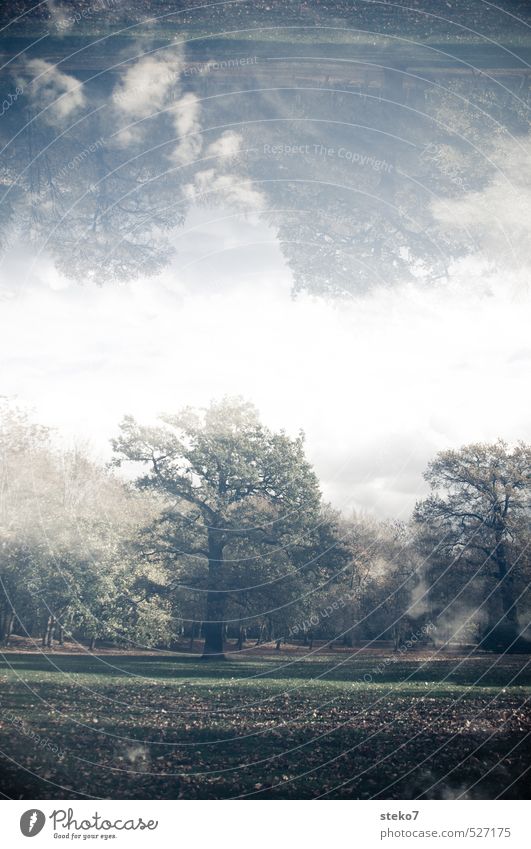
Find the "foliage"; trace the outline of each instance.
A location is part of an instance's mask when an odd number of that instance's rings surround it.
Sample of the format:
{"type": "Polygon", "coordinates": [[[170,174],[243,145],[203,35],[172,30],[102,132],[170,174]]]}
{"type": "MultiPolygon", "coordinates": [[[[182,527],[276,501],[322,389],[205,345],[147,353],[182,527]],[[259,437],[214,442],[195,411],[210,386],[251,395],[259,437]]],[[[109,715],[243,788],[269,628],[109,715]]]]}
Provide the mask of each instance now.
{"type": "Polygon", "coordinates": [[[527,624],[525,612],[528,608],[526,590],[529,574],[529,559],[527,549],[530,502],[531,448],[521,442],[512,448],[501,440],[494,444],[471,444],[460,449],[442,452],[429,464],[426,477],[434,493],[416,506],[415,519],[419,526],[419,542],[426,552],[428,581],[433,596],[450,594],[445,612],[454,599],[468,598],[470,606],[476,605],[480,621],[484,618],[485,645],[508,650],[520,647],[527,624]]]}

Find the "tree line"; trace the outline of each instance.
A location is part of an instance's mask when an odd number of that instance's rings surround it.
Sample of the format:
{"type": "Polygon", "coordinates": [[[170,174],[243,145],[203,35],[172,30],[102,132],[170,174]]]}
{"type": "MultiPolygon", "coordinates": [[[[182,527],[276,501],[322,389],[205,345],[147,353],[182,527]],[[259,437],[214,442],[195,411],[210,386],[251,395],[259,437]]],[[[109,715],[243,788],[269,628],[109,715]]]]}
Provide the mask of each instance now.
{"type": "Polygon", "coordinates": [[[523,443],[474,444],[437,454],[424,473],[430,493],[417,503],[409,522],[380,521],[360,516],[344,516],[323,500],[316,474],[305,456],[304,434],[294,437],[265,427],[253,406],[240,399],[225,399],[204,410],[185,409],[146,426],[126,416],[113,443],[114,459],[107,467],[95,462],[82,446],[67,450],[56,447],[52,431],[33,422],[22,410],[5,400],[0,409],[0,637],[5,646],[22,637],[48,648],[66,641],[159,649],[200,649],[208,660],[264,642],[280,650],[286,644],[352,646],[364,641],[389,640],[397,650],[410,639],[420,643],[466,644],[497,651],[529,650],[529,530],[531,447],[523,443]]]}

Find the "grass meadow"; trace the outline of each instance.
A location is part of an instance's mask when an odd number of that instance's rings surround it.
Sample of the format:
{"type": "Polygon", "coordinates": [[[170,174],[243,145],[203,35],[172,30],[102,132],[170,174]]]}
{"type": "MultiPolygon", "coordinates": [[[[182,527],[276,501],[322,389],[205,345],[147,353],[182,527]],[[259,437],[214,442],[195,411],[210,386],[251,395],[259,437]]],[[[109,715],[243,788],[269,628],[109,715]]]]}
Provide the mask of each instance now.
{"type": "Polygon", "coordinates": [[[135,654],[103,652],[99,655],[6,651],[0,665],[0,734],[3,765],[0,790],[13,798],[310,798],[494,798],[503,787],[504,798],[524,798],[528,792],[527,752],[531,720],[527,705],[531,690],[529,657],[479,654],[411,653],[402,656],[371,649],[306,653],[250,650],[222,663],[203,662],[198,656],[182,654],[135,654]]]}

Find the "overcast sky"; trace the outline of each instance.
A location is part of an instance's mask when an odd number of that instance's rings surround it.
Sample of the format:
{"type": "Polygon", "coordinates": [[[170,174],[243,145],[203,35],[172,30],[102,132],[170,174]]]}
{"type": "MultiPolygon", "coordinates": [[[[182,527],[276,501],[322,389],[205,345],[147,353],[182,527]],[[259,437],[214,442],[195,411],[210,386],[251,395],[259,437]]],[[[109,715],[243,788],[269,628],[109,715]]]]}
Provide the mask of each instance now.
{"type": "Polygon", "coordinates": [[[450,282],[429,290],[422,285],[381,289],[345,302],[290,296],[291,277],[272,232],[258,219],[209,209],[189,216],[185,229],[175,232],[176,260],[161,276],[124,285],[84,286],[63,279],[48,259],[33,265],[21,248],[12,251],[0,269],[0,356],[4,365],[3,392],[34,408],[39,421],[56,427],[62,440],[87,439],[100,457],[109,456],[109,442],[124,412],[144,419],[191,404],[203,405],[226,394],[240,394],[255,402],[268,425],[306,431],[308,456],[315,464],[326,497],[341,509],[405,517],[423,490],[422,471],[428,459],[439,449],[479,440],[529,438],[530,301],[525,285],[515,272],[494,275],[476,258],[454,268],[450,282]]]}

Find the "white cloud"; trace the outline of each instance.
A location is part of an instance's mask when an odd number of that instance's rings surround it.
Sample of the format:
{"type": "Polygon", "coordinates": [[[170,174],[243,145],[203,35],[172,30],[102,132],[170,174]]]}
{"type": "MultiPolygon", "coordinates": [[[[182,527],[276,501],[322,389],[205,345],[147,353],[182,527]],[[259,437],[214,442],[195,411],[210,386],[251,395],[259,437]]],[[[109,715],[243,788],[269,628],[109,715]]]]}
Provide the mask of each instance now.
{"type": "Polygon", "coordinates": [[[204,197],[211,203],[222,203],[230,207],[252,211],[261,211],[265,206],[265,199],[260,191],[256,189],[249,178],[235,173],[220,173],[213,168],[197,171],[192,182],[185,187],[185,195],[191,201],[199,201],[204,197]]]}
{"type": "Polygon", "coordinates": [[[196,131],[199,127],[200,104],[196,95],[192,93],[187,93],[175,104],[175,114],[174,121],[177,133],[180,137],[196,131]]]}
{"type": "MultiPolygon", "coordinates": [[[[265,206],[265,199],[249,178],[231,168],[231,162],[241,149],[242,137],[237,132],[227,131],[208,146],[206,154],[217,159],[213,167],[197,171],[191,182],[184,186],[184,196],[193,203],[206,197],[209,203],[218,203],[248,211],[261,211],[265,206]]],[[[173,154],[175,162],[191,164],[196,160],[202,148],[201,126],[200,122],[201,108],[198,98],[193,93],[186,93],[175,106],[174,124],[179,140],[173,154]]]]}
{"type": "Polygon", "coordinates": [[[83,90],[83,84],[73,76],[63,73],[54,65],[42,59],[31,59],[24,64],[28,73],[32,75],[31,86],[31,95],[34,102],[42,109],[46,109],[43,115],[50,122],[70,118],[73,113],[85,105],[85,96],[83,90]]]}
{"type": "Polygon", "coordinates": [[[240,134],[233,131],[226,131],[214,142],[207,147],[207,155],[215,157],[230,158],[236,157],[240,153],[242,142],[242,137],[240,134]]]}
{"type": "Polygon", "coordinates": [[[183,67],[183,61],[182,54],[173,52],[160,55],[146,56],[138,60],[127,69],[113,91],[113,102],[121,112],[132,118],[144,118],[161,110],[167,103],[169,95],[180,83],[180,78],[183,67]]]}
{"type": "Polygon", "coordinates": [[[173,157],[177,162],[188,163],[194,162],[202,148],[200,117],[201,109],[199,100],[194,93],[186,93],[175,105],[173,112],[173,120],[178,139],[178,143],[173,153],[173,157]]]}

